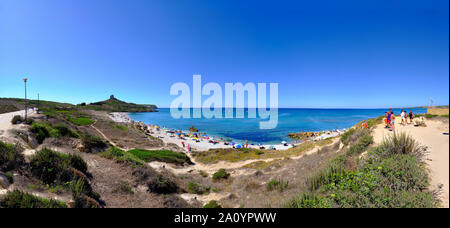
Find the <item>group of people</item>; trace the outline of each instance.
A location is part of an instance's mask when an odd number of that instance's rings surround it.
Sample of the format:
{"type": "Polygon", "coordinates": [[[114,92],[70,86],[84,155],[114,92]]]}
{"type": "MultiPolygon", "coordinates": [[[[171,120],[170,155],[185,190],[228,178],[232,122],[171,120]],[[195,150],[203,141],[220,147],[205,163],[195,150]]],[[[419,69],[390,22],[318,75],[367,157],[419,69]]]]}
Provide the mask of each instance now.
{"type": "MultiPolygon", "coordinates": [[[[400,125],[404,126],[410,124],[412,124],[415,117],[415,116],[411,109],[408,114],[406,110],[401,110],[400,117],[400,125]],[[408,121],[409,118],[409,123],[408,121]]],[[[390,111],[385,112],[385,117],[386,115],[385,122],[385,128],[388,128],[392,130],[393,131],[395,131],[395,127],[396,117],[392,109],[390,109],[390,111]]]]}

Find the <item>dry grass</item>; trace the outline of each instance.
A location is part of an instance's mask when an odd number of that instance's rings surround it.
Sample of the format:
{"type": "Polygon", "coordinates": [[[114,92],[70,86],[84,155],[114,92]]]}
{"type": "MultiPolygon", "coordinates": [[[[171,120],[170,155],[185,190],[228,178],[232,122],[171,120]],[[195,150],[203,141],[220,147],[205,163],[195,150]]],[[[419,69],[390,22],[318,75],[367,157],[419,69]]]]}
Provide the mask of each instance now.
{"type": "Polygon", "coordinates": [[[332,139],[329,139],[316,142],[307,142],[300,145],[287,150],[280,151],[270,150],[244,149],[212,149],[208,151],[204,152],[195,152],[192,154],[196,157],[196,161],[206,164],[214,164],[220,161],[235,162],[257,159],[284,158],[288,157],[301,155],[303,152],[311,150],[317,146],[322,146],[327,145],[332,143],[332,139]]]}

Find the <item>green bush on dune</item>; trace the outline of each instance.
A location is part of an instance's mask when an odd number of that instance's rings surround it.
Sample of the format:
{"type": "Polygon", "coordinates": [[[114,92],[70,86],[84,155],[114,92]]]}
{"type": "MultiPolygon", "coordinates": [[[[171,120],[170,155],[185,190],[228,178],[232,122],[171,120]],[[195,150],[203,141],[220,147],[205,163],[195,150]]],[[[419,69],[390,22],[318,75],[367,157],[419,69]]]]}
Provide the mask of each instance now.
{"type": "Polygon", "coordinates": [[[187,190],[189,193],[201,195],[204,194],[209,193],[211,189],[210,187],[206,187],[199,184],[193,182],[189,182],[187,186],[187,190]]]}
{"type": "Polygon", "coordinates": [[[67,125],[63,124],[62,123],[53,125],[47,122],[34,122],[31,126],[31,127],[30,131],[35,134],[36,139],[40,145],[41,144],[42,144],[45,139],[48,138],[57,138],[66,136],[76,138],[80,138],[79,134],[75,131],[70,129],[67,125]]]}
{"type": "Polygon", "coordinates": [[[83,134],[81,137],[82,142],[85,152],[93,152],[97,150],[102,150],[106,148],[107,146],[107,144],[99,137],[93,135],[87,134],[83,134]]]}
{"type": "Polygon", "coordinates": [[[228,179],[230,175],[225,169],[220,169],[215,173],[213,174],[212,178],[214,181],[218,181],[224,179],[228,179]]]}
{"type": "MultiPolygon", "coordinates": [[[[426,191],[429,185],[428,180],[428,172],[424,162],[423,157],[426,152],[426,148],[419,146],[415,140],[404,134],[394,134],[378,147],[369,149],[364,160],[359,161],[358,168],[354,168],[347,165],[347,160],[355,159],[359,154],[361,150],[355,150],[359,153],[351,153],[339,156],[333,160],[322,170],[308,181],[310,192],[303,193],[298,196],[291,199],[284,205],[287,207],[364,207],[384,208],[387,207],[394,208],[405,207],[437,207],[440,203],[431,192],[426,191]]],[[[359,144],[366,135],[362,134],[355,143],[359,144]]]]}
{"type": "Polygon", "coordinates": [[[67,205],[63,202],[57,201],[52,199],[48,200],[49,199],[40,198],[28,193],[23,192],[18,190],[10,191],[6,196],[0,197],[0,208],[67,208],[67,205]]]}
{"type": "Polygon", "coordinates": [[[180,152],[176,152],[168,150],[150,150],[138,149],[134,149],[127,152],[130,153],[134,155],[145,162],[156,161],[171,163],[178,164],[191,163],[190,159],[189,158],[186,154],[180,152]]]}
{"type": "Polygon", "coordinates": [[[13,170],[22,166],[25,162],[24,157],[20,152],[17,147],[11,144],[7,144],[1,141],[0,142],[0,171],[6,172],[9,171],[13,170]]]}

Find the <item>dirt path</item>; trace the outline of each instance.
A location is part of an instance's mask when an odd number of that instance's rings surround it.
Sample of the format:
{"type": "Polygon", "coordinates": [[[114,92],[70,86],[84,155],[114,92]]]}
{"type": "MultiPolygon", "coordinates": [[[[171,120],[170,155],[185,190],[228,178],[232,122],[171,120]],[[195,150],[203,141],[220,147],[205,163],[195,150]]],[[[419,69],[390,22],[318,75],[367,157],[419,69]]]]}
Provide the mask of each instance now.
{"type": "MultiPolygon", "coordinates": [[[[430,152],[428,164],[431,174],[431,184],[432,188],[436,188],[442,184],[443,188],[442,201],[443,199],[443,207],[449,207],[449,136],[442,133],[449,133],[449,125],[448,120],[426,120],[427,127],[415,127],[412,125],[402,126],[397,123],[395,128],[397,132],[405,132],[410,135],[420,143],[424,145],[428,146],[430,152]]],[[[383,124],[376,126],[374,133],[374,140],[377,144],[382,142],[385,137],[394,134],[386,129],[385,130],[383,124]]]]}

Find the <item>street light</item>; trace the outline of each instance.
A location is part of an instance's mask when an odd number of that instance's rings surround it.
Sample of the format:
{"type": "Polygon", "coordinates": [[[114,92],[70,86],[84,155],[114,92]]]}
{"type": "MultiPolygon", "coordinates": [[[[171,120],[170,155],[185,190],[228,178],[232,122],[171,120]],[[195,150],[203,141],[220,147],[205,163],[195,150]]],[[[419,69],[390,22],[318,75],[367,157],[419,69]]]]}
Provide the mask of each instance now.
{"type": "Polygon", "coordinates": [[[28,80],[27,78],[22,79],[24,80],[25,86],[25,122],[27,119],[27,93],[26,84],[28,80]]]}

